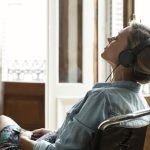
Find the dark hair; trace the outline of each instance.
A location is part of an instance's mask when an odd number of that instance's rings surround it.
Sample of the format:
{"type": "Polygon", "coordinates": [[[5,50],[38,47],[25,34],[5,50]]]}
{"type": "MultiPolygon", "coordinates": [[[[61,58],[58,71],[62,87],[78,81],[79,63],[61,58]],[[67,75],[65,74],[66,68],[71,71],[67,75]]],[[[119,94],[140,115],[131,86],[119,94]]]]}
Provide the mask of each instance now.
{"type": "MultiPolygon", "coordinates": [[[[143,51],[138,54],[136,61],[132,67],[133,67],[134,78],[137,82],[144,83],[148,83],[150,80],[150,46],[148,46],[144,48],[143,51]]],[[[128,48],[133,48],[135,47],[146,40],[146,39],[150,38],[150,28],[142,24],[138,23],[132,23],[131,25],[130,23],[131,29],[128,39],[128,48]]]]}

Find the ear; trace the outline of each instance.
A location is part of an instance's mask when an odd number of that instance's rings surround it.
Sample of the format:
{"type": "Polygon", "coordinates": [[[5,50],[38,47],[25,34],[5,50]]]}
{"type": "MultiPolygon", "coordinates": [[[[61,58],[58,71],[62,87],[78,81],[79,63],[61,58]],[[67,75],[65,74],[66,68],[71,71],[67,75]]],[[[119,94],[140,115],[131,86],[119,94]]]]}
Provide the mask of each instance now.
{"type": "Polygon", "coordinates": [[[134,54],[133,55],[132,50],[129,49],[127,50],[122,51],[119,55],[119,59],[118,57],[119,61],[119,64],[125,67],[129,67],[135,62],[135,58],[136,58],[134,54]]]}

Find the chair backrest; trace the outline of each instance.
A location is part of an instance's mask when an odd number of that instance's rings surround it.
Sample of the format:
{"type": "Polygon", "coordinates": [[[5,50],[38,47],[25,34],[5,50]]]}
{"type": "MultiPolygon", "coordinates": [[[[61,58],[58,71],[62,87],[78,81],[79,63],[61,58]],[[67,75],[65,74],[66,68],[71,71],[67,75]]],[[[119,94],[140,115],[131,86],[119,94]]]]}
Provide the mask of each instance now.
{"type": "Polygon", "coordinates": [[[127,122],[132,121],[140,117],[147,116],[145,115],[150,115],[150,109],[146,109],[125,115],[122,115],[110,118],[100,124],[98,128],[94,138],[92,142],[92,150],[149,150],[145,148],[148,146],[144,146],[146,134],[147,132],[147,127],[149,126],[149,122],[147,122],[147,124],[141,127],[121,127],[120,124],[124,122],[127,122]]]}

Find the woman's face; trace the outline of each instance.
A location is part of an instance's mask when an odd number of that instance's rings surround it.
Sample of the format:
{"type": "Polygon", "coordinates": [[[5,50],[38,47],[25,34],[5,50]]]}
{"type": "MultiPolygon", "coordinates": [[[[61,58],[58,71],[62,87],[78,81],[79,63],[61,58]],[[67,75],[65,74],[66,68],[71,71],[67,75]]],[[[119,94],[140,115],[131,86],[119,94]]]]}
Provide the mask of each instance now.
{"type": "Polygon", "coordinates": [[[128,36],[131,29],[131,27],[127,27],[120,31],[116,37],[114,37],[108,38],[108,45],[104,48],[104,52],[101,55],[102,58],[104,59],[114,67],[118,64],[118,57],[121,51],[125,50],[127,48],[128,42],[128,36]]]}

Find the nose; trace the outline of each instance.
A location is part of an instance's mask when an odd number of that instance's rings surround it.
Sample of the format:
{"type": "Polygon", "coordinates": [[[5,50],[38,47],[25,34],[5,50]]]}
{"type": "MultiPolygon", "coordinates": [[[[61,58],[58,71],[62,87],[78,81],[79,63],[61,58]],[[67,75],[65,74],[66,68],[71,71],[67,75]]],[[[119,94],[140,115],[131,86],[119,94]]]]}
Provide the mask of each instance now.
{"type": "Polygon", "coordinates": [[[110,44],[114,39],[115,41],[115,37],[110,37],[108,38],[107,39],[110,44]]]}
{"type": "Polygon", "coordinates": [[[112,37],[110,37],[108,38],[107,39],[110,44],[112,40],[112,37]]]}

